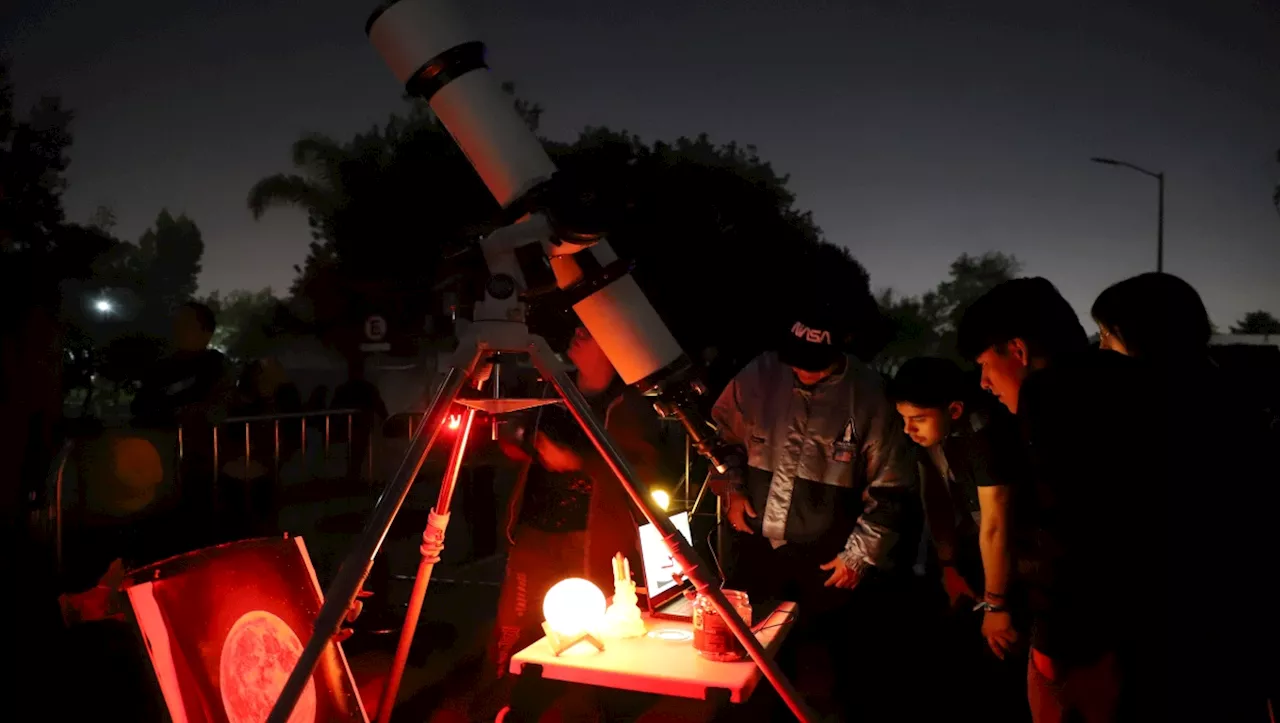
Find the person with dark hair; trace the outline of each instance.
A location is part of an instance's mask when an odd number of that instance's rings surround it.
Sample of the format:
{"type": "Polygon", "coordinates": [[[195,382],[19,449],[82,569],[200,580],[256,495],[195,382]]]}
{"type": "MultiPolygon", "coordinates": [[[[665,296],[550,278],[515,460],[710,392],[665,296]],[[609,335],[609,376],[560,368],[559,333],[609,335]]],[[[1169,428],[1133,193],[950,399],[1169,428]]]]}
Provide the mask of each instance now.
{"type": "Polygon", "coordinates": [[[208,306],[192,300],[179,307],[173,320],[172,337],[173,350],[143,382],[132,404],[134,423],[140,426],[166,428],[199,421],[209,422],[225,411],[231,389],[226,360],[222,353],[208,347],[217,325],[214,314],[208,306]]]}
{"type": "MultiPolygon", "coordinates": [[[[211,338],[217,328],[216,313],[206,304],[192,300],[186,302],[179,307],[179,314],[189,313],[194,322],[194,326],[190,329],[193,334],[202,335],[206,334],[211,338]]],[[[179,345],[183,345],[183,341],[179,341],[179,345]]]]}
{"type": "Polygon", "coordinates": [[[177,432],[181,437],[181,457],[178,464],[179,512],[172,540],[165,540],[165,552],[172,553],[194,549],[210,541],[214,534],[215,483],[213,430],[227,415],[235,387],[223,353],[209,347],[217,323],[212,310],[206,305],[192,301],[178,307],[173,320],[172,337],[173,351],[145,376],[132,404],[133,426],[177,432]]]}
{"type": "Polygon", "coordinates": [[[848,717],[857,709],[871,720],[897,717],[912,696],[887,692],[901,683],[913,647],[907,644],[906,580],[917,546],[919,506],[911,457],[881,376],[844,351],[850,336],[839,313],[819,299],[800,300],[777,331],[777,349],[756,357],[730,381],[713,407],[712,416],[725,443],[738,447],[725,474],[712,474],[713,490],[721,497],[734,535],[735,561],[727,585],[747,592],[752,599],[796,600],[801,615],[782,652],[784,668],[797,667],[801,656],[830,655],[830,669],[852,673],[827,692],[831,700],[812,699],[820,707],[830,707],[848,717]]]}
{"type": "Polygon", "coordinates": [[[1000,284],[970,306],[958,327],[960,353],[980,365],[982,387],[996,396],[1018,419],[1028,455],[1033,504],[1034,542],[1029,594],[1032,612],[1031,661],[1028,667],[1028,693],[1034,720],[1049,723],[1074,718],[1085,722],[1117,720],[1122,695],[1143,684],[1140,679],[1121,677],[1120,658],[1133,655],[1137,622],[1162,615],[1144,589],[1156,584],[1166,553],[1152,537],[1153,521],[1164,519],[1165,489],[1160,486],[1161,441],[1157,424],[1133,424],[1134,414],[1158,409],[1159,399],[1139,368],[1123,356],[1091,348],[1077,315],[1052,284],[1043,278],[1020,278],[1000,284]]]}
{"type": "Polygon", "coordinates": [[[1021,648],[1022,607],[1013,592],[1012,497],[1025,478],[1018,431],[1010,416],[969,402],[969,379],[956,363],[944,358],[920,357],[905,362],[890,383],[890,395],[903,419],[906,435],[920,447],[919,472],[927,526],[952,611],[947,639],[957,639],[952,649],[961,656],[947,675],[952,678],[954,699],[962,710],[984,711],[987,718],[1004,721],[1026,720],[1028,716],[1025,694],[1025,648],[1021,648]],[[973,646],[980,639],[989,654],[973,646]]]}
{"type": "Polygon", "coordinates": [[[1276,548],[1269,532],[1276,503],[1276,442],[1258,394],[1218,368],[1209,355],[1210,319],[1198,292],[1184,280],[1165,273],[1146,273],[1118,282],[1101,293],[1091,308],[1103,347],[1134,358],[1161,389],[1164,407],[1156,422],[1167,424],[1166,440],[1182,440],[1189,422],[1196,427],[1195,442],[1161,450],[1170,460],[1163,481],[1173,500],[1193,500],[1204,496],[1206,483],[1234,480],[1231,524],[1213,525],[1213,543],[1186,545],[1186,510],[1179,506],[1164,523],[1162,545],[1178,551],[1160,586],[1167,622],[1181,621],[1177,628],[1149,628],[1144,646],[1152,656],[1167,659],[1166,669],[1175,676],[1168,687],[1178,693],[1177,710],[1189,719],[1264,720],[1267,691],[1275,691],[1276,670],[1266,657],[1249,652],[1261,642],[1265,650],[1275,645],[1273,576],[1258,573],[1275,565],[1276,548]],[[1198,619],[1199,602],[1180,594],[1175,581],[1185,569],[1213,570],[1215,594],[1232,601],[1232,629],[1209,627],[1191,634],[1187,621],[1198,619]],[[1237,629],[1251,631],[1242,637],[1237,629]]]}
{"type": "Polygon", "coordinates": [[[986,615],[983,630],[994,654],[1003,658],[1017,638],[1012,625],[1007,595],[1011,579],[1010,495],[1024,472],[1017,464],[1020,450],[1016,430],[1005,415],[988,412],[967,401],[968,378],[954,362],[940,358],[916,358],[904,363],[890,385],[890,395],[904,421],[905,434],[922,449],[921,482],[926,519],[943,574],[945,588],[953,606],[967,600],[970,605],[978,601],[986,615]],[[978,597],[973,590],[984,590],[984,596],[978,597]]]}
{"type": "Polygon", "coordinates": [[[1192,286],[1177,276],[1158,272],[1138,275],[1117,283],[1104,290],[1094,302],[1091,313],[1099,328],[1101,347],[1129,356],[1169,360],[1179,357],[1190,357],[1200,360],[1207,359],[1207,346],[1212,333],[1212,326],[1206,309],[1199,295],[1192,286]]]}

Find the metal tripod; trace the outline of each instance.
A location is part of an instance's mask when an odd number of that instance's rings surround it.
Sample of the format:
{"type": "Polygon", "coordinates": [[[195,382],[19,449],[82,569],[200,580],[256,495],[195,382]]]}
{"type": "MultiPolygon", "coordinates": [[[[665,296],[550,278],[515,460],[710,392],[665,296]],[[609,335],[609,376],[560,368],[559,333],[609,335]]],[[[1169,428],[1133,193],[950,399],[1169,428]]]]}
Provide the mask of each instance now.
{"type": "MultiPolygon", "coordinates": [[[[399,471],[381,495],[369,521],[329,587],[312,634],[268,718],[268,723],[286,723],[317,663],[338,630],[360,590],[385,537],[462,388],[474,376],[480,361],[496,354],[528,354],[539,373],[552,383],[576,420],[645,517],[659,531],[672,556],[699,593],[706,596],[799,722],[816,720],[720,589],[690,544],[663,512],[656,508],[629,462],[625,459],[566,370],[541,337],[530,334],[521,314],[516,315],[519,321],[477,320],[466,330],[399,471]]],[[[441,547],[456,475],[452,459],[423,542],[430,535],[437,535],[441,547]]],[[[399,680],[390,681],[378,720],[388,720],[399,680]]],[[[424,561],[414,594],[425,595],[432,567],[424,561]]],[[[464,432],[454,455],[461,456],[464,432]]],[[[465,429],[469,429],[473,411],[469,411],[465,429]]],[[[408,623],[404,635],[413,636],[408,623]]]]}

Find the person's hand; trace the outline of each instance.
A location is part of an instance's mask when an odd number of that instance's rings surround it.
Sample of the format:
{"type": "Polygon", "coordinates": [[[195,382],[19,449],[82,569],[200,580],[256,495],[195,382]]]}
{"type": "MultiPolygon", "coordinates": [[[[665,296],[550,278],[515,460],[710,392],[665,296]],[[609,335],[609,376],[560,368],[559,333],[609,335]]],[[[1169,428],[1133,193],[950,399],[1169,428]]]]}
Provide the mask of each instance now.
{"type": "Polygon", "coordinates": [[[1032,648],[1032,662],[1038,672],[1046,679],[1051,682],[1059,680],[1059,669],[1056,663],[1049,657],[1032,648]]]}
{"type": "MultiPolygon", "coordinates": [[[[365,590],[361,590],[357,595],[356,599],[348,610],[344,620],[347,625],[355,622],[360,615],[363,609],[363,604],[362,600],[371,596],[372,592],[365,590]]],[[[345,641],[351,637],[355,632],[351,627],[340,627],[333,639],[333,643],[340,643],[345,641]]]]}
{"type": "Polygon", "coordinates": [[[494,368],[492,361],[488,359],[477,365],[473,373],[470,381],[473,388],[479,390],[491,378],[494,368]]]}
{"type": "Polygon", "coordinates": [[[836,556],[833,560],[819,567],[825,571],[831,571],[831,575],[825,583],[823,587],[833,587],[850,590],[856,587],[862,577],[861,572],[858,568],[848,565],[840,556],[836,556]]]}
{"type": "Polygon", "coordinates": [[[1017,642],[1018,635],[1013,626],[1011,614],[1007,611],[997,611],[987,610],[984,615],[981,630],[991,650],[999,659],[1003,660],[1017,642]]]}
{"type": "Polygon", "coordinates": [[[510,460],[522,464],[531,460],[525,449],[518,444],[509,440],[500,438],[497,443],[499,449],[504,456],[510,460]]]}
{"type": "Polygon", "coordinates": [[[120,589],[126,575],[122,560],[116,558],[96,586],[83,592],[60,595],[59,602],[65,625],[71,625],[79,623],[106,620],[123,620],[127,601],[125,593],[120,589]]]}
{"type": "Polygon", "coordinates": [[[583,460],[568,446],[557,442],[542,434],[538,434],[535,438],[535,447],[541,463],[548,471],[562,473],[579,471],[583,465],[583,460]]]}
{"type": "Polygon", "coordinates": [[[732,528],[740,532],[752,534],[752,531],[745,518],[757,518],[757,514],[747,496],[739,492],[730,492],[727,496],[728,509],[726,514],[732,528]]]}
{"type": "Polygon", "coordinates": [[[969,584],[959,573],[954,566],[944,566],[942,574],[942,582],[953,610],[958,609],[966,605],[972,605],[978,597],[969,584]]]}

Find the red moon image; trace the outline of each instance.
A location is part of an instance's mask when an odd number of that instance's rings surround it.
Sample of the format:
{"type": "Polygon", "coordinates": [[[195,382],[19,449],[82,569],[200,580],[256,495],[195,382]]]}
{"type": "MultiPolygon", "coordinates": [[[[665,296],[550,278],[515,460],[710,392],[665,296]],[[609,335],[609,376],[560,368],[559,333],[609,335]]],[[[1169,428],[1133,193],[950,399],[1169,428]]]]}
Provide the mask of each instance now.
{"type": "MultiPolygon", "coordinates": [[[[219,668],[221,696],[229,723],[264,723],[287,679],[300,657],[303,649],[301,640],[282,619],[266,611],[256,610],[242,615],[233,625],[222,646],[219,668]]],[[[313,680],[309,680],[287,723],[316,723],[317,697],[313,680]]]]}

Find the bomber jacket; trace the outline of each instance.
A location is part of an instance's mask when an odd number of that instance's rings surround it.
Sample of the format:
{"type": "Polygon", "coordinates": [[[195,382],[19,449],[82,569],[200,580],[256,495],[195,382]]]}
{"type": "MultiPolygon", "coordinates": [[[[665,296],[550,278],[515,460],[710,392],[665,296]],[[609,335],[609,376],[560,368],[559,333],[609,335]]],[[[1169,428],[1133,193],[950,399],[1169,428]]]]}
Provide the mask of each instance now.
{"type": "Polygon", "coordinates": [[[904,516],[918,493],[915,470],[895,409],[889,401],[880,375],[849,355],[843,368],[812,387],[801,386],[790,368],[771,351],[754,359],[728,384],[713,407],[712,417],[725,444],[740,446],[743,454],[731,457],[729,471],[711,478],[718,492],[736,491],[747,495],[759,517],[747,520],[777,548],[786,543],[843,543],[840,554],[845,563],[855,568],[892,566],[893,548],[903,531],[904,516]]]}

